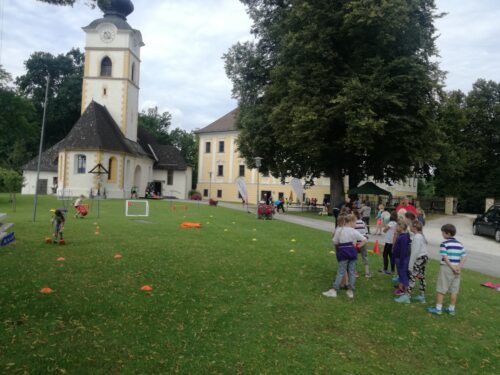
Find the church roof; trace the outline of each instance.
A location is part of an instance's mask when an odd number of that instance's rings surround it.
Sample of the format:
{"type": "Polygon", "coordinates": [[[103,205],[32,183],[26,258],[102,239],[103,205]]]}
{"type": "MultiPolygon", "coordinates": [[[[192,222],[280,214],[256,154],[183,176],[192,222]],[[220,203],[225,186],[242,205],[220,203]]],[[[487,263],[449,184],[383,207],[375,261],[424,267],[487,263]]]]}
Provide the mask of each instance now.
{"type": "Polygon", "coordinates": [[[120,17],[114,16],[106,16],[106,17],[98,19],[95,20],[85,27],[83,27],[83,30],[89,30],[96,29],[100,24],[105,23],[110,23],[116,26],[118,30],[126,30],[135,31],[128,23],[126,20],[120,17]]]}
{"type": "MultiPolygon", "coordinates": [[[[61,141],[43,152],[42,151],[41,160],[41,166],[40,171],[45,172],[57,172],[58,159],[58,155],[61,141]]],[[[38,156],[37,156],[23,166],[21,170],[30,171],[36,171],[38,164],[38,156]]]]}
{"type": "Polygon", "coordinates": [[[204,133],[221,132],[233,131],[237,130],[236,125],[236,109],[235,109],[204,128],[200,129],[196,133],[200,134],[204,133]]]}
{"type": "Polygon", "coordinates": [[[176,147],[169,145],[157,145],[152,147],[158,159],[158,160],[155,164],[154,169],[165,169],[186,170],[188,165],[178,149],[176,147]]]}
{"type": "Polygon", "coordinates": [[[120,152],[137,155],[147,155],[140,146],[134,142],[127,140],[106,108],[94,101],[92,101],[67,136],[60,142],[60,149],[75,150],[102,150],[120,152]]]}
{"type": "Polygon", "coordinates": [[[154,136],[154,135],[145,129],[138,127],[138,141],[142,148],[148,152],[150,158],[155,159],[154,169],[164,169],[187,170],[188,165],[181,153],[176,147],[169,145],[160,145],[154,136]]]}

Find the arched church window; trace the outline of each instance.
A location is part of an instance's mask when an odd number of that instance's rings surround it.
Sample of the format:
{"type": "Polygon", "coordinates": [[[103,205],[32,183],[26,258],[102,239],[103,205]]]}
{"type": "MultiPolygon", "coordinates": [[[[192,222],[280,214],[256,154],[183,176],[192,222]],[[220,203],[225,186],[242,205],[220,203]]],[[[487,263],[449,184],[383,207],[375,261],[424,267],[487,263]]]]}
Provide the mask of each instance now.
{"type": "Polygon", "coordinates": [[[135,82],[135,63],[132,63],[131,72],[131,78],[132,82],[135,82]]]}
{"type": "Polygon", "coordinates": [[[106,57],[103,58],[101,62],[101,74],[99,74],[103,77],[111,77],[112,75],[112,63],[110,58],[106,56],[106,57]]]}
{"type": "Polygon", "coordinates": [[[111,182],[116,182],[117,168],[117,159],[113,157],[112,156],[109,160],[108,167],[108,173],[109,171],[108,177],[108,181],[111,182]]]}

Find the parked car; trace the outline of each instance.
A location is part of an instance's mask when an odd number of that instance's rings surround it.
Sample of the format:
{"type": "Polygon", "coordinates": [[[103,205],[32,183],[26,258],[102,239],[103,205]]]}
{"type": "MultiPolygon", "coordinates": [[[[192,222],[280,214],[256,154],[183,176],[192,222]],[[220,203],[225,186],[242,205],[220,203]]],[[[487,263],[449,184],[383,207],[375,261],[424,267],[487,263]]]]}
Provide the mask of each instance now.
{"type": "Polygon", "coordinates": [[[494,237],[497,242],[500,242],[500,205],[493,205],[486,213],[477,216],[473,223],[473,235],[485,235],[494,237]]]}

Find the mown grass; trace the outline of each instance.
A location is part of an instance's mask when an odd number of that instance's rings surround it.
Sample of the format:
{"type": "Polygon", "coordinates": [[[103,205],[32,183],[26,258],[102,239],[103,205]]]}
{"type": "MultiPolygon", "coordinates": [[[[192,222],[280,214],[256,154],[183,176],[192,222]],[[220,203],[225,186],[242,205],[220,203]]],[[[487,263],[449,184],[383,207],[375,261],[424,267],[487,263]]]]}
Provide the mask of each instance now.
{"type": "MultiPolygon", "coordinates": [[[[1,279],[0,284],[0,372],[9,374],[84,373],[103,374],[134,373],[150,374],[157,373],[252,373],[329,374],[420,373],[499,374],[500,338],[500,301],[495,291],[478,286],[488,277],[464,270],[457,317],[429,316],[421,304],[401,305],[394,304],[389,277],[378,274],[371,280],[359,278],[355,298],[350,302],[342,292],[336,300],[321,296],[321,292],[329,288],[336,269],[335,257],[331,252],[330,234],[277,221],[258,221],[252,215],[217,207],[177,204],[174,212],[169,202],[151,202],[151,216],[140,222],[124,217],[124,201],[101,202],[101,218],[97,220],[94,213],[82,221],[69,216],[65,232],[67,245],[63,247],[43,244],[49,232],[50,210],[61,204],[50,197],[41,199],[37,223],[31,223],[31,197],[24,197],[18,200],[17,214],[12,213],[4,195],[0,195],[0,212],[9,212],[9,218],[16,222],[17,244],[0,250],[1,279]],[[182,221],[196,221],[204,224],[201,230],[179,229],[182,221]],[[54,294],[44,295],[38,291],[45,286],[54,289],[54,294]],[[145,283],[155,288],[152,292],[139,291],[145,283]],[[95,221],[100,227],[100,236],[95,235],[95,221]],[[123,259],[113,259],[116,253],[123,254],[123,259]],[[56,261],[63,255],[65,262],[56,261]]],[[[432,261],[428,273],[428,299],[432,301],[438,265],[432,261]]],[[[373,255],[371,260],[374,271],[380,266],[380,257],[373,255]]]]}

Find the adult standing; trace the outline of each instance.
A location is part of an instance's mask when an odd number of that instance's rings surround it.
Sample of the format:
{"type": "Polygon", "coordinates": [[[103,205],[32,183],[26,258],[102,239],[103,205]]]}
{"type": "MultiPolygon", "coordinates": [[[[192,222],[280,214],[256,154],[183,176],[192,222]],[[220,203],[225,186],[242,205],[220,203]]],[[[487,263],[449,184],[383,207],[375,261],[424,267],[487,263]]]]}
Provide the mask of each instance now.
{"type": "Polygon", "coordinates": [[[370,229],[369,225],[371,213],[371,206],[367,203],[364,200],[363,202],[360,211],[362,221],[366,224],[367,229],[367,233],[370,234],[370,229]]]}
{"type": "Polygon", "coordinates": [[[396,209],[395,209],[399,216],[403,215],[404,217],[404,213],[409,212],[411,212],[417,216],[417,212],[416,207],[412,205],[409,203],[409,199],[408,197],[404,197],[403,201],[398,205],[396,207],[396,209]],[[402,210],[404,210],[404,211],[400,211],[402,210]]]}

